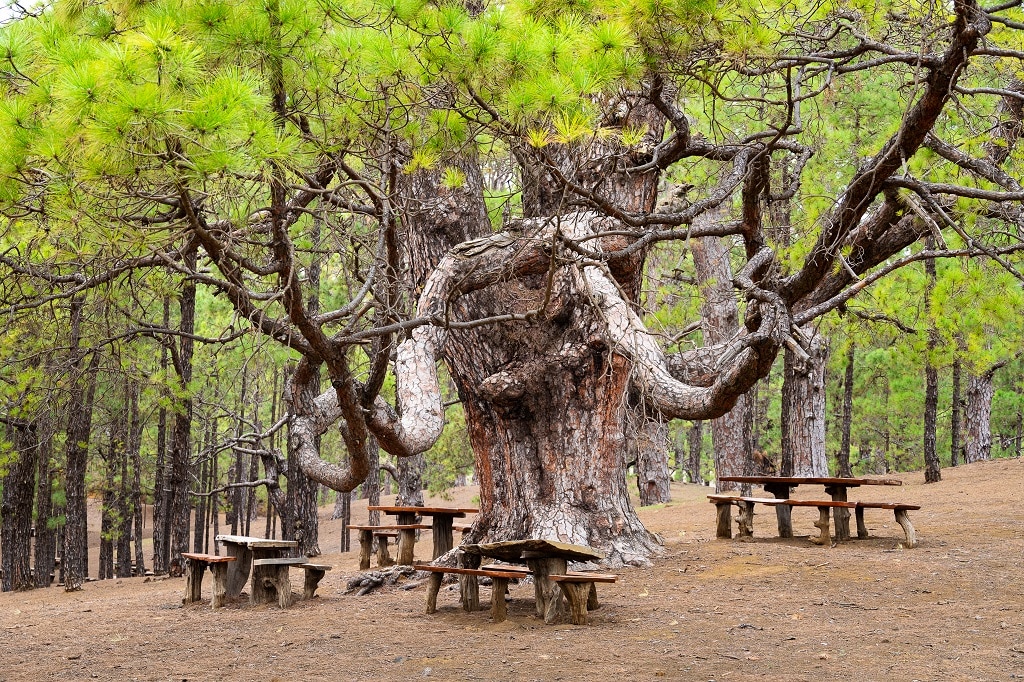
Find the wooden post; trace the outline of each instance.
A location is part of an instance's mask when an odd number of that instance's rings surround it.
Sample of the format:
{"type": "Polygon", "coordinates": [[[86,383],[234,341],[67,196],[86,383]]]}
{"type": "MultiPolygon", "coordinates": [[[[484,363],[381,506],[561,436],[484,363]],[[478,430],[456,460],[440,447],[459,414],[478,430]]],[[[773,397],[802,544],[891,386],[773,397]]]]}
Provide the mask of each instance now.
{"type": "MultiPolygon", "coordinates": [[[[835,523],[836,542],[850,539],[849,519],[850,515],[849,509],[845,507],[836,507],[832,510],[835,523]]],[[[848,501],[848,495],[846,486],[837,485],[825,487],[825,492],[831,495],[833,501],[839,501],[844,502],[848,501]]]]}
{"type": "MultiPolygon", "coordinates": [[[[479,586],[477,577],[473,575],[460,574],[459,577],[460,587],[463,609],[468,612],[472,612],[480,610],[479,596],[479,586]]],[[[479,568],[481,557],[477,555],[473,555],[461,553],[458,560],[458,566],[466,568],[479,568]]]]}
{"type": "Polygon", "coordinates": [[[716,537],[728,539],[732,537],[731,524],[731,514],[732,502],[716,502],[717,516],[717,522],[716,537]]]}
{"type": "Polygon", "coordinates": [[[433,572],[429,574],[426,598],[426,613],[429,614],[436,612],[436,601],[443,577],[442,573],[433,572]]]}
{"type": "Polygon", "coordinates": [[[896,522],[903,528],[906,538],[905,546],[908,548],[915,548],[917,544],[915,529],[910,521],[907,510],[898,508],[894,510],[896,522]]]}
{"type": "Polygon", "coordinates": [[[591,582],[575,582],[563,581],[558,583],[568,602],[571,622],[576,625],[585,625],[587,622],[587,607],[591,590],[595,584],[591,582]]]}
{"type": "Polygon", "coordinates": [[[192,559],[187,559],[186,570],[186,591],[184,601],[185,605],[201,601],[201,586],[206,565],[204,562],[192,559]]]}
{"type": "Polygon", "coordinates": [[[499,624],[507,619],[507,608],[505,600],[505,595],[508,584],[508,578],[492,577],[491,607],[492,621],[499,624]]]}
{"type": "MultiPolygon", "coordinates": [[[[776,505],[776,510],[778,533],[780,538],[793,538],[792,523],[792,508],[788,505],[776,505]]],[[[791,487],[787,484],[769,484],[764,486],[765,491],[771,493],[776,499],[788,499],[791,493],[791,487]]]]}
{"type": "Polygon", "coordinates": [[[737,520],[738,532],[738,537],[741,539],[753,537],[753,529],[754,503],[750,502],[741,501],[737,502],[738,508],[737,520]]]}
{"type": "MultiPolygon", "coordinates": [[[[416,536],[415,538],[416,531],[411,529],[399,529],[398,534],[397,563],[400,565],[412,565],[414,562],[414,551],[416,536]]],[[[415,513],[398,513],[398,525],[414,525],[416,522],[415,513]]]]}
{"type": "Polygon", "coordinates": [[[213,576],[213,594],[211,602],[211,608],[215,609],[223,607],[226,601],[228,568],[229,564],[235,562],[223,562],[210,564],[210,569],[213,576]]]}
{"type": "Polygon", "coordinates": [[[858,538],[865,539],[869,537],[869,533],[864,520],[864,508],[858,506],[855,510],[856,521],[858,538]]]}
{"type": "Polygon", "coordinates": [[[234,598],[239,596],[247,583],[251,568],[252,554],[247,545],[229,542],[224,542],[225,556],[234,557],[236,561],[230,562],[227,575],[227,596],[234,598]]]}
{"type": "Polygon", "coordinates": [[[389,550],[389,537],[385,534],[380,534],[376,536],[377,544],[377,563],[378,567],[387,567],[395,564],[395,562],[390,555],[389,550]]]}
{"type": "Polygon", "coordinates": [[[818,545],[831,545],[830,530],[829,507],[823,506],[818,507],[819,513],[819,520],[812,525],[820,529],[820,536],[816,538],[811,536],[810,541],[818,545]]]}
{"type": "Polygon", "coordinates": [[[320,581],[326,575],[326,570],[316,566],[303,566],[305,574],[304,581],[303,599],[308,600],[314,598],[320,581]]]}
{"type": "Polygon", "coordinates": [[[359,532],[360,552],[359,557],[359,569],[364,571],[370,569],[370,557],[372,549],[373,535],[373,530],[360,529],[359,532]]]}
{"type": "Polygon", "coordinates": [[[434,514],[432,521],[433,547],[433,554],[432,558],[435,559],[453,549],[453,517],[446,514],[434,514]]]}
{"type": "Polygon", "coordinates": [[[600,609],[600,604],[597,595],[596,583],[591,582],[587,600],[587,610],[590,611],[600,609]]]}

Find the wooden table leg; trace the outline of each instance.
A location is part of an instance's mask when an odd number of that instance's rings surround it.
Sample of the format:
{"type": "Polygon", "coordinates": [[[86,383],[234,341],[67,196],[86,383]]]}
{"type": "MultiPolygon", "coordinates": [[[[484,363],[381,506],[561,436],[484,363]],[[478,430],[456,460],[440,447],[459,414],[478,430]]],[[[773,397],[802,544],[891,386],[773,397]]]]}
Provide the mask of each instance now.
{"type": "Polygon", "coordinates": [[[732,537],[731,522],[731,510],[734,503],[730,502],[716,502],[717,514],[717,520],[716,537],[728,539],[732,537]]]}
{"type": "Polygon", "coordinates": [[[818,507],[819,513],[819,520],[812,525],[820,529],[820,536],[816,538],[812,536],[810,539],[811,542],[818,545],[831,545],[831,540],[829,528],[830,524],[829,515],[829,507],[818,507]]]}
{"type": "MultiPolygon", "coordinates": [[[[851,540],[849,521],[850,513],[848,508],[844,507],[833,507],[833,515],[835,523],[836,542],[851,540]]],[[[847,486],[826,486],[825,491],[831,495],[833,501],[839,501],[844,502],[848,501],[847,486]]]]}
{"type": "Polygon", "coordinates": [[[224,542],[225,556],[235,557],[236,561],[228,562],[226,592],[226,597],[235,598],[239,596],[248,581],[251,569],[252,553],[246,545],[224,542]]]}
{"type": "Polygon", "coordinates": [[[193,559],[186,559],[187,563],[185,568],[186,584],[186,588],[185,597],[183,601],[185,605],[201,601],[201,586],[206,566],[205,562],[200,561],[193,559]]]}
{"type": "MultiPolygon", "coordinates": [[[[473,612],[480,609],[479,594],[479,585],[477,576],[471,575],[459,574],[460,592],[463,608],[466,612],[473,612]]],[[[469,568],[479,568],[481,561],[480,555],[475,555],[460,553],[458,563],[460,567],[469,568]]]]}
{"type": "Polygon", "coordinates": [[[894,510],[896,522],[904,529],[906,542],[905,544],[906,548],[917,548],[916,532],[908,516],[907,510],[903,509],[894,510]]]}
{"type": "Polygon", "coordinates": [[[215,609],[223,607],[225,605],[227,589],[227,577],[228,567],[231,562],[226,563],[215,563],[210,565],[210,569],[213,576],[213,594],[211,602],[211,608],[215,609]]]}
{"type": "MultiPolygon", "coordinates": [[[[775,509],[777,517],[777,524],[779,537],[784,538],[792,538],[793,536],[791,515],[792,517],[792,508],[787,505],[777,505],[775,509]]],[[[776,499],[788,499],[791,494],[791,487],[787,484],[779,484],[777,485],[769,484],[764,486],[765,491],[771,493],[776,499]]]]}
{"type": "Polygon", "coordinates": [[[508,578],[492,577],[491,608],[492,620],[495,624],[507,620],[507,608],[505,598],[508,582],[508,578]]]}
{"type": "MultiPolygon", "coordinates": [[[[414,561],[414,550],[416,538],[416,530],[402,529],[398,531],[398,541],[397,556],[396,560],[398,565],[412,565],[414,561]]],[[[413,513],[398,513],[398,525],[411,525],[416,523],[416,515],[413,513]]]]}
{"type": "Polygon", "coordinates": [[[359,562],[359,570],[369,570],[370,566],[370,557],[372,552],[373,534],[372,530],[363,529],[359,531],[359,541],[360,545],[359,562]]]}
{"type": "Polygon", "coordinates": [[[432,519],[433,551],[433,559],[438,558],[452,549],[454,545],[453,536],[453,516],[445,514],[435,514],[432,519]]]}
{"type": "Polygon", "coordinates": [[[587,617],[589,596],[594,583],[590,582],[563,582],[559,584],[568,602],[571,622],[576,625],[585,625],[587,622],[587,617]]]}
{"type": "Polygon", "coordinates": [[[536,608],[538,616],[542,617],[547,625],[555,622],[564,610],[562,589],[547,577],[551,575],[566,574],[567,562],[564,558],[536,557],[524,556],[533,574],[535,587],[536,608]]]}

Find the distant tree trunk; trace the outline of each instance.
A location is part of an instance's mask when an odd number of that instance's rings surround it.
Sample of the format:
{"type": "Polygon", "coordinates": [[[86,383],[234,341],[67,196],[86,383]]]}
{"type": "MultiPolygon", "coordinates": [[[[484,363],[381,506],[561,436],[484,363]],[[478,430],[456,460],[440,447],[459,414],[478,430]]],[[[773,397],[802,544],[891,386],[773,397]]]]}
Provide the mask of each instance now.
{"type": "Polygon", "coordinates": [[[636,461],[637,480],[640,506],[646,506],[671,502],[670,479],[670,472],[668,464],[668,422],[655,415],[645,414],[646,410],[639,407],[634,410],[635,417],[642,420],[635,434],[637,452],[636,461]]]}
{"type": "MultiPolygon", "coordinates": [[[[175,573],[179,573],[183,567],[181,554],[189,548],[191,434],[193,411],[193,401],[187,394],[179,399],[174,416],[170,452],[170,476],[168,482],[171,497],[170,506],[171,534],[170,564],[175,573]]],[[[192,379],[194,343],[192,336],[195,332],[196,286],[192,279],[186,278],[182,283],[179,304],[180,317],[179,326],[180,335],[177,340],[177,355],[175,366],[180,389],[186,392],[192,379]]],[[[197,265],[197,252],[194,246],[186,249],[183,265],[190,271],[194,271],[197,265]]]]}
{"type": "MultiPolygon", "coordinates": [[[[170,527],[171,492],[169,487],[170,477],[170,462],[167,456],[167,436],[168,414],[167,408],[161,404],[158,411],[156,447],[156,460],[154,473],[153,512],[153,570],[155,575],[166,575],[170,568],[170,527]]],[[[168,365],[168,348],[166,343],[162,343],[160,351],[160,368],[162,377],[167,377],[168,365]]],[[[163,301],[163,328],[170,329],[170,297],[165,297],[163,301]]]]}
{"type": "MultiPolygon", "coordinates": [[[[375,506],[380,504],[381,487],[380,480],[380,450],[374,441],[368,445],[367,450],[369,457],[369,472],[366,480],[363,484],[364,499],[366,499],[368,506],[375,506]]],[[[380,525],[380,511],[368,511],[368,523],[371,525],[380,525]]]]}
{"type": "MultiPolygon", "coordinates": [[[[66,592],[79,590],[88,574],[87,513],[87,502],[85,482],[89,441],[91,433],[92,415],[100,356],[98,352],[94,352],[83,377],[75,378],[67,404],[68,420],[66,429],[65,516],[64,541],[62,551],[62,568],[64,575],[64,585],[66,592]]],[[[71,364],[74,372],[79,366],[82,359],[78,356],[80,339],[81,301],[72,301],[71,353],[75,356],[71,364]]]]}
{"type": "MultiPolygon", "coordinates": [[[[283,522],[287,517],[288,523],[282,523],[283,538],[297,540],[299,544],[295,551],[300,555],[316,556],[321,553],[318,543],[318,512],[317,499],[318,483],[308,477],[302,470],[298,459],[297,448],[293,446],[293,433],[289,427],[288,438],[288,481],[287,502],[289,509],[287,514],[282,516],[283,522]]],[[[320,374],[318,368],[304,360],[299,365],[292,377],[284,382],[286,402],[293,411],[293,403],[287,399],[292,390],[301,390],[306,394],[305,399],[313,401],[320,392],[320,374]],[[293,380],[298,385],[292,388],[293,380]]],[[[320,449],[320,436],[316,435],[314,439],[316,450],[320,449]]]]}
{"type": "Polygon", "coordinates": [[[983,372],[979,375],[969,374],[965,415],[966,430],[964,447],[965,464],[989,459],[991,455],[992,440],[991,429],[991,410],[994,393],[994,370],[983,372]]]}
{"type": "Polygon", "coordinates": [[[422,477],[426,459],[422,453],[411,457],[398,458],[397,467],[398,474],[397,481],[398,492],[396,500],[397,505],[420,506],[424,505],[422,477]]]}
{"type": "Polygon", "coordinates": [[[144,575],[146,571],[145,556],[143,545],[144,527],[145,523],[141,481],[142,477],[142,469],[141,448],[143,425],[139,408],[139,398],[141,387],[137,382],[132,382],[130,386],[128,455],[131,462],[132,478],[130,504],[132,515],[132,519],[135,565],[136,575],[144,575]]]}
{"type": "Polygon", "coordinates": [[[3,490],[0,499],[0,571],[0,591],[27,590],[36,586],[31,574],[32,511],[35,492],[35,480],[40,448],[36,425],[11,419],[7,423],[7,433],[14,446],[14,451],[6,467],[6,473],[3,478],[3,490]]]}
{"type": "Polygon", "coordinates": [[[801,358],[789,348],[785,350],[781,421],[782,437],[781,447],[782,451],[781,476],[828,476],[828,460],[825,448],[826,426],[826,403],[825,376],[827,356],[827,341],[814,328],[804,328],[809,340],[806,350],[808,358],[801,358]]]}
{"type": "Polygon", "coordinates": [[[49,413],[39,423],[39,453],[36,500],[36,532],[34,552],[35,582],[36,587],[49,587],[51,583],[51,575],[55,566],[56,552],[56,531],[54,526],[53,499],[53,482],[56,472],[53,466],[53,436],[49,413]]]}
{"type": "MultiPolygon", "coordinates": [[[[133,518],[131,499],[131,480],[129,476],[129,415],[123,410],[117,417],[116,467],[115,471],[117,478],[115,490],[115,526],[116,571],[117,577],[132,577],[131,533],[133,518]]],[[[125,396],[130,404],[130,390],[128,386],[129,395],[125,396]]]]}
{"type": "MultiPolygon", "coordinates": [[[[732,274],[728,252],[720,237],[706,237],[691,240],[690,245],[701,294],[702,327],[705,345],[726,343],[739,329],[739,314],[732,282],[732,274]]],[[[721,476],[749,474],[752,457],[752,422],[747,413],[751,410],[751,400],[748,394],[739,398],[730,412],[711,421],[712,438],[716,477],[716,491],[737,490],[744,487],[739,484],[720,481],[721,476]]],[[[698,221],[724,220],[724,211],[716,210],[699,217],[698,221]]]]}
{"type": "MultiPolygon", "coordinates": [[[[926,290],[925,308],[929,323],[928,337],[926,347],[925,372],[924,439],[925,483],[937,482],[941,480],[941,469],[936,446],[938,392],[938,372],[933,363],[933,355],[938,343],[937,333],[931,320],[931,309],[930,300],[935,285],[936,267],[934,259],[929,259],[924,262],[928,284],[926,290]]],[[[931,247],[930,238],[926,243],[931,247]]]]}
{"type": "Polygon", "coordinates": [[[687,468],[689,472],[691,482],[696,484],[703,485],[704,481],[702,470],[703,427],[704,421],[694,421],[687,431],[688,449],[688,453],[687,468]]]}
{"type": "Polygon", "coordinates": [[[952,387],[951,410],[951,434],[950,465],[956,467],[959,462],[959,458],[962,447],[961,438],[962,412],[961,407],[962,403],[961,390],[962,369],[959,354],[955,352],[952,365],[952,387]]]}
{"type": "Polygon", "coordinates": [[[855,346],[851,341],[847,353],[847,362],[844,379],[844,391],[842,421],[842,438],[841,447],[837,459],[839,477],[852,477],[851,456],[852,420],[855,355],[855,346]]]}
{"type": "Polygon", "coordinates": [[[101,445],[99,449],[103,465],[103,481],[101,497],[101,513],[100,546],[98,560],[98,573],[97,578],[101,580],[112,579],[114,575],[114,524],[113,517],[116,511],[115,490],[115,480],[116,452],[113,431],[105,449],[101,445]]]}
{"type": "Polygon", "coordinates": [[[350,551],[351,547],[351,540],[348,527],[351,523],[351,503],[353,492],[337,492],[335,507],[332,516],[332,520],[341,519],[340,540],[339,552],[344,553],[350,551]]]}

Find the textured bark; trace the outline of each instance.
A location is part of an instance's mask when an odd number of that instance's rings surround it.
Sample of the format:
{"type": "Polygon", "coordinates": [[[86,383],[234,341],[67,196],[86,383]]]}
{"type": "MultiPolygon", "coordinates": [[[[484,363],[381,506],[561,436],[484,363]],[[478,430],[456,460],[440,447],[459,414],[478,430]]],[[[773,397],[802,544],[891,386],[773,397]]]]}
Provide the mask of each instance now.
{"type": "MultiPolygon", "coordinates": [[[[294,441],[289,429],[288,440],[288,485],[287,496],[289,512],[285,517],[290,522],[283,527],[283,538],[296,540],[299,544],[294,551],[299,556],[317,556],[321,554],[318,542],[318,508],[316,496],[319,484],[304,472],[299,462],[299,453],[293,445],[294,441]]],[[[302,360],[296,370],[296,375],[303,373],[298,379],[301,384],[304,394],[304,400],[313,401],[319,393],[320,381],[319,369],[302,360]]],[[[311,442],[319,458],[320,446],[320,433],[312,437],[311,442]]],[[[290,386],[290,381],[285,381],[285,397],[291,396],[293,390],[290,386]]]]}
{"type": "Polygon", "coordinates": [[[984,372],[979,375],[969,374],[966,403],[965,418],[964,461],[968,463],[989,459],[991,455],[992,440],[991,427],[991,410],[994,393],[993,373],[984,372]]]}
{"type": "Polygon", "coordinates": [[[699,420],[692,423],[687,432],[688,450],[688,454],[687,467],[690,473],[690,482],[697,484],[704,484],[701,465],[703,444],[703,428],[704,422],[699,420]]]}
{"type": "Polygon", "coordinates": [[[7,423],[7,435],[15,447],[11,459],[6,465],[0,508],[0,591],[25,590],[35,586],[30,567],[31,556],[32,512],[35,493],[35,479],[40,447],[35,424],[22,423],[12,420],[7,423]]]}
{"type": "Polygon", "coordinates": [[[144,523],[144,508],[142,494],[142,469],[141,448],[143,424],[139,408],[139,396],[141,389],[138,383],[133,382],[130,386],[128,454],[131,462],[132,478],[130,503],[132,514],[132,535],[135,551],[134,555],[136,575],[146,574],[145,555],[143,547],[144,523]]]}
{"type": "MultiPolygon", "coordinates": [[[[170,505],[171,494],[169,486],[170,472],[170,463],[167,454],[167,438],[168,410],[162,404],[158,411],[156,443],[156,460],[154,472],[153,537],[153,570],[155,575],[165,575],[170,571],[170,505]]],[[[160,368],[162,376],[167,376],[168,366],[168,349],[166,344],[161,344],[160,353],[160,368]]],[[[163,328],[170,328],[170,298],[165,296],[163,303],[163,328]]]]}
{"type": "MultiPolygon", "coordinates": [[[[646,506],[671,502],[671,492],[670,488],[671,476],[668,461],[668,422],[649,415],[637,429],[635,435],[637,483],[640,505],[646,506]]],[[[644,413],[638,410],[633,413],[639,417],[644,413]]]]}
{"type": "MultiPolygon", "coordinates": [[[[170,474],[167,481],[170,497],[170,564],[172,572],[180,573],[183,566],[182,553],[188,551],[189,542],[191,458],[192,424],[193,401],[187,395],[177,401],[173,420],[169,452],[170,474]]],[[[187,278],[182,284],[179,302],[179,330],[182,334],[177,337],[177,352],[174,364],[180,389],[185,392],[193,376],[193,362],[196,303],[196,285],[187,278]]],[[[193,271],[197,264],[197,253],[191,248],[185,255],[184,265],[193,271]]]]}
{"type": "Polygon", "coordinates": [[[962,448],[962,391],[961,387],[962,377],[962,367],[959,355],[954,356],[952,367],[951,426],[950,466],[958,466],[962,448]]]}
{"type": "Polygon", "coordinates": [[[842,413],[842,438],[840,450],[837,457],[837,474],[841,477],[852,477],[851,457],[852,420],[853,402],[853,391],[855,360],[855,346],[851,343],[847,351],[847,362],[844,375],[842,413]]]}
{"type": "Polygon", "coordinates": [[[40,442],[37,481],[35,526],[36,530],[34,553],[34,578],[36,587],[50,587],[56,556],[56,531],[54,526],[53,491],[53,483],[58,473],[53,464],[53,434],[49,414],[38,423],[40,442]]]}
{"type": "MultiPolygon", "coordinates": [[[[925,361],[924,441],[925,481],[929,483],[941,481],[941,470],[936,443],[938,396],[938,373],[932,359],[938,343],[938,336],[931,318],[931,297],[935,286],[936,268],[934,260],[925,260],[925,270],[928,282],[925,294],[925,310],[929,325],[925,361]]],[[[931,248],[932,242],[930,237],[926,243],[931,248]]]]}
{"type": "Polygon", "coordinates": [[[804,330],[810,341],[805,349],[809,357],[803,360],[788,348],[785,353],[782,404],[782,457],[781,476],[828,476],[828,461],[825,447],[826,411],[825,375],[827,356],[826,340],[814,329],[809,328],[804,330]]]}
{"type": "MultiPolygon", "coordinates": [[[[739,332],[739,314],[732,282],[732,271],[729,261],[729,252],[721,238],[707,237],[692,240],[690,245],[701,296],[701,321],[706,345],[726,343],[739,332]]],[[[737,398],[735,406],[728,413],[711,421],[717,492],[740,489],[742,485],[720,481],[722,476],[749,474],[752,455],[751,408],[749,394],[737,398]]],[[[724,211],[716,211],[701,217],[700,223],[725,220],[724,211]]]]}
{"type": "MultiPolygon", "coordinates": [[[[62,551],[62,570],[64,574],[64,586],[66,591],[75,591],[81,588],[88,573],[87,532],[87,504],[85,480],[89,442],[91,433],[92,416],[100,355],[94,352],[84,375],[75,379],[70,394],[67,407],[68,419],[66,430],[65,524],[62,551]]],[[[72,305],[72,367],[77,369],[81,361],[79,354],[81,303],[76,301],[72,305]]]]}
{"type": "Polygon", "coordinates": [[[410,457],[399,458],[397,465],[398,477],[397,476],[398,490],[396,505],[421,506],[424,504],[422,477],[425,464],[425,459],[423,453],[410,457]]]}

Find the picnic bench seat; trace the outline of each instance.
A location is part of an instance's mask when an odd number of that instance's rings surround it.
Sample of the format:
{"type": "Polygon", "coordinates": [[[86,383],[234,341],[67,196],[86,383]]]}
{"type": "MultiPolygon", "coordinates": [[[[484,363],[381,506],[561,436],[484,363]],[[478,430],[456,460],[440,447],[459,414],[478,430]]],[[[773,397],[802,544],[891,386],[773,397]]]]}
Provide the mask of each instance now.
{"type": "MultiPolygon", "coordinates": [[[[500,570],[480,568],[437,566],[426,564],[415,564],[415,569],[430,572],[426,602],[426,613],[430,614],[436,612],[436,600],[444,574],[453,574],[475,578],[484,576],[492,578],[491,607],[491,620],[497,624],[507,619],[507,609],[505,601],[505,596],[509,580],[520,578],[524,575],[522,571],[514,570],[500,570]]],[[[467,611],[474,611],[479,610],[479,603],[478,592],[472,591],[471,596],[467,599],[467,591],[463,589],[463,608],[467,611]]]]}
{"type": "Polygon", "coordinates": [[[235,561],[235,557],[213,555],[197,553],[182,553],[182,557],[186,559],[186,588],[183,603],[188,604],[197,602],[201,600],[201,586],[205,569],[209,567],[214,579],[214,584],[211,602],[211,608],[220,608],[224,605],[227,591],[227,563],[235,561]]]}
{"type": "Polygon", "coordinates": [[[894,509],[896,513],[896,520],[904,530],[906,537],[906,547],[911,548],[916,547],[916,534],[906,511],[920,509],[920,505],[884,502],[855,502],[832,500],[805,500],[772,498],[740,497],[728,495],[708,495],[709,501],[716,504],[718,515],[716,536],[720,538],[731,538],[731,506],[738,506],[738,535],[741,539],[753,537],[753,508],[756,503],[768,506],[798,506],[817,507],[820,515],[819,520],[812,524],[820,530],[820,536],[809,538],[812,543],[822,545],[831,544],[829,516],[829,510],[835,508],[854,509],[857,518],[858,538],[868,538],[868,532],[863,519],[863,509],[872,508],[894,509]]]}
{"type": "Polygon", "coordinates": [[[558,575],[548,575],[549,579],[559,584],[568,603],[571,622],[576,625],[585,625],[587,621],[587,613],[600,607],[597,597],[596,583],[616,583],[618,575],[601,573],[568,571],[564,574],[558,575]]]}
{"type": "Polygon", "coordinates": [[[394,565],[388,549],[388,539],[393,538],[399,538],[401,530],[411,533],[417,530],[424,530],[429,529],[433,526],[426,524],[402,524],[385,526],[377,525],[349,525],[347,529],[358,531],[360,544],[359,565],[359,570],[368,570],[370,566],[370,559],[373,549],[374,539],[377,544],[377,562],[379,568],[394,565]]]}
{"type": "Polygon", "coordinates": [[[288,570],[292,567],[304,569],[303,600],[314,599],[320,581],[333,566],[311,562],[308,557],[298,557],[296,558],[270,558],[253,560],[254,573],[252,603],[265,603],[273,601],[275,596],[281,609],[292,605],[291,584],[288,570]]]}

